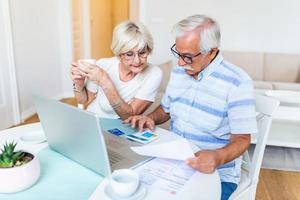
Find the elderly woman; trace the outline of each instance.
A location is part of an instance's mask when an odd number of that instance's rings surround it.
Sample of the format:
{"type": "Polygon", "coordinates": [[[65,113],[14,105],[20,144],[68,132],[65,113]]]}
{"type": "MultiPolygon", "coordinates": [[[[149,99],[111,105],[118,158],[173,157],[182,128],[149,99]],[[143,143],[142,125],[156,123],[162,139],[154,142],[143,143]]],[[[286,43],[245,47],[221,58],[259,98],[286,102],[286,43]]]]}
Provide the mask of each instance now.
{"type": "Polygon", "coordinates": [[[72,63],[71,72],[71,76],[73,83],[74,93],[78,103],[84,103],[91,102],[87,110],[97,113],[100,117],[113,118],[120,118],[125,119],[130,116],[143,113],[154,101],[162,78],[162,73],[159,67],[151,65],[147,62],[148,55],[153,51],[153,40],[151,35],[147,28],[140,23],[127,21],[119,24],[114,28],[111,48],[116,57],[98,59],[97,64],[79,63],[72,63]]]}

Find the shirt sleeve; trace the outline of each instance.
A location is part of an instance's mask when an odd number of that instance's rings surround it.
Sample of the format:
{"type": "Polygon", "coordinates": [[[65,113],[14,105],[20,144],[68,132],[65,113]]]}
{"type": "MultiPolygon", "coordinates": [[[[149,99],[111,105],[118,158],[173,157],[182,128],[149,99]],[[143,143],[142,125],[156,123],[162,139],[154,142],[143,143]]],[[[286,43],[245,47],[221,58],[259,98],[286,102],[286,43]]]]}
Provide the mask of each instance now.
{"type": "Polygon", "coordinates": [[[243,82],[229,93],[228,100],[228,118],[229,122],[230,130],[232,134],[247,134],[256,133],[257,131],[256,115],[255,108],[255,101],[253,95],[254,94],[253,87],[253,82],[250,80],[248,80],[243,82]]]}
{"type": "Polygon", "coordinates": [[[147,76],[142,86],[139,90],[135,97],[136,98],[149,101],[154,102],[162,79],[162,72],[160,68],[155,66],[150,66],[153,67],[153,68],[147,76]]]}

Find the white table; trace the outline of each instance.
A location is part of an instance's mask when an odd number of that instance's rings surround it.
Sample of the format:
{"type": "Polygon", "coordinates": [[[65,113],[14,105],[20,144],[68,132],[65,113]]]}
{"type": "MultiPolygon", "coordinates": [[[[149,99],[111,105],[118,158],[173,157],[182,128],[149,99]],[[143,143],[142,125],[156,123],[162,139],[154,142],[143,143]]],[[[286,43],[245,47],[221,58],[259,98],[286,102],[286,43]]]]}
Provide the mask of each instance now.
{"type": "MultiPolygon", "coordinates": [[[[197,176],[196,176],[185,185],[181,193],[175,199],[220,199],[221,193],[221,189],[220,178],[217,171],[212,174],[203,174],[197,172],[197,176]]],[[[18,149],[23,149],[29,151],[33,153],[37,153],[44,148],[48,146],[48,143],[36,144],[28,144],[21,142],[19,138],[23,135],[36,131],[43,131],[40,123],[36,123],[13,128],[0,131],[0,145],[2,146],[5,141],[14,141],[18,142],[18,149]]],[[[160,135],[159,139],[156,143],[164,142],[165,141],[176,138],[176,136],[170,134],[170,132],[163,129],[157,128],[156,133],[160,135]]],[[[166,194],[160,193],[155,192],[157,191],[148,191],[145,199],[149,200],[154,199],[174,199],[174,197],[166,194]]],[[[90,199],[102,199],[98,196],[101,189],[101,183],[99,186],[91,196],[90,199]]],[[[40,193],[36,195],[41,195],[40,193]]]]}
{"type": "MultiPolygon", "coordinates": [[[[294,103],[281,102],[279,107],[275,110],[268,140],[267,145],[286,147],[296,148],[300,148],[300,104],[294,103]]],[[[257,93],[265,95],[266,90],[256,90],[256,94],[257,93]]],[[[252,143],[256,143],[256,138],[254,137],[253,136],[252,143]]],[[[282,98],[277,99],[282,101],[282,98]]],[[[287,92],[289,91],[285,91],[285,93],[287,92]]],[[[300,103],[300,98],[299,101],[300,103]]]]}

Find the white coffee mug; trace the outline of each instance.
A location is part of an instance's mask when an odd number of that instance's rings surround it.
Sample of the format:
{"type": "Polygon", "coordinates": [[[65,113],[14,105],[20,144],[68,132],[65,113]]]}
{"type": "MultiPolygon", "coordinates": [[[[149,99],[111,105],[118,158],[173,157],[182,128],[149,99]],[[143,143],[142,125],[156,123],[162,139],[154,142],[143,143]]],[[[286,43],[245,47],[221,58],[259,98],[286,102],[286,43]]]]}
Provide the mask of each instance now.
{"type": "Polygon", "coordinates": [[[92,64],[96,64],[96,59],[79,59],[78,61],[78,65],[79,64],[81,68],[85,69],[86,65],[85,67],[85,63],[92,64]]]}
{"type": "Polygon", "coordinates": [[[128,169],[119,169],[121,170],[116,170],[112,173],[110,183],[113,190],[117,195],[124,198],[127,197],[131,196],[137,189],[139,184],[139,178],[138,173],[132,170],[128,169]]]}
{"type": "Polygon", "coordinates": [[[78,62],[80,64],[85,63],[92,64],[96,64],[96,59],[79,59],[78,62]]]}

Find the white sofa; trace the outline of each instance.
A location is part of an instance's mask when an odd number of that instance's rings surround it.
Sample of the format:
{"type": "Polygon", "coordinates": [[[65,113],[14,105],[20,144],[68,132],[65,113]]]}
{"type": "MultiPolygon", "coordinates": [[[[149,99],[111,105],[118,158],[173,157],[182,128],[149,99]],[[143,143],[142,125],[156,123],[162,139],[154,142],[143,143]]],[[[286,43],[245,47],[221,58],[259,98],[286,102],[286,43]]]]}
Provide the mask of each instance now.
{"type": "Polygon", "coordinates": [[[260,89],[287,90],[300,91],[300,55],[292,54],[272,53],[250,52],[243,52],[223,51],[222,53],[225,59],[234,64],[244,69],[251,77],[254,81],[255,88],[260,89]]]}

